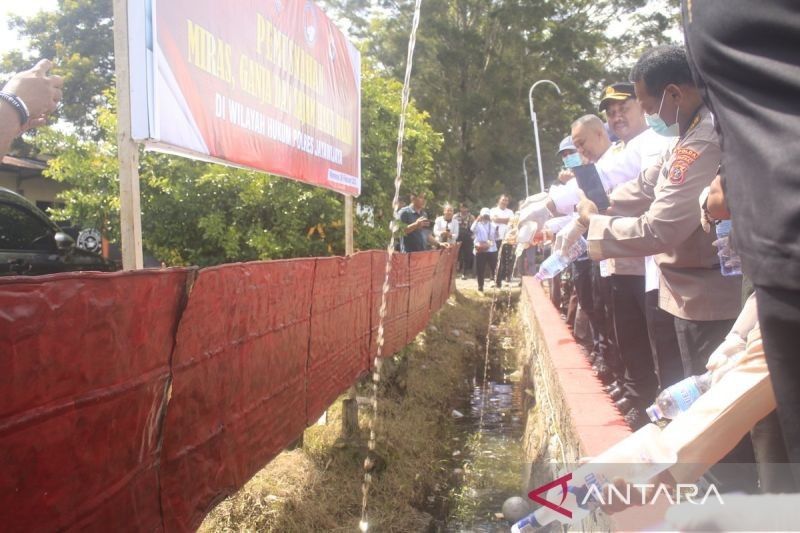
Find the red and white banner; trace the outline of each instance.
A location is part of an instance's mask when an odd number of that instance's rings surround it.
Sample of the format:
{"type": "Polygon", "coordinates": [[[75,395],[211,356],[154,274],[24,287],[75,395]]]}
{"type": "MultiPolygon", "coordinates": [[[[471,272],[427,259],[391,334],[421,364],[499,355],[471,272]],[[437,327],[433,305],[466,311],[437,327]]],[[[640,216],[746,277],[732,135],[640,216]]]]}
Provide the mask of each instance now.
{"type": "MultiPolygon", "coordinates": [[[[152,0],[151,9],[139,18],[146,24],[146,40],[132,37],[132,75],[140,68],[146,69],[147,89],[139,91],[139,107],[147,105],[146,123],[134,116],[134,135],[154,149],[181,153],[193,157],[251,168],[354,195],[360,194],[360,54],[319,8],[310,0],[152,0]],[[137,56],[133,48],[136,42],[146,45],[146,55],[137,56]]],[[[136,111],[136,81],[132,100],[136,111]]],[[[132,33],[137,16],[130,16],[132,33]]]]}

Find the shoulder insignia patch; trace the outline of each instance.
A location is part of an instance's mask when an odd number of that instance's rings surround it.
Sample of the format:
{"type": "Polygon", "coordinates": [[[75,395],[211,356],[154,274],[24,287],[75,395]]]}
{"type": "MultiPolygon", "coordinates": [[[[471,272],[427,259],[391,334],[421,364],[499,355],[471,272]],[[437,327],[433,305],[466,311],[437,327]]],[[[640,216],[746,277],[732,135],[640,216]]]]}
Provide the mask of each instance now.
{"type": "Polygon", "coordinates": [[[680,185],[685,181],[686,173],[691,164],[699,157],[699,153],[689,148],[677,148],[673,154],[672,161],[668,174],[669,181],[674,185],[680,185]]]}

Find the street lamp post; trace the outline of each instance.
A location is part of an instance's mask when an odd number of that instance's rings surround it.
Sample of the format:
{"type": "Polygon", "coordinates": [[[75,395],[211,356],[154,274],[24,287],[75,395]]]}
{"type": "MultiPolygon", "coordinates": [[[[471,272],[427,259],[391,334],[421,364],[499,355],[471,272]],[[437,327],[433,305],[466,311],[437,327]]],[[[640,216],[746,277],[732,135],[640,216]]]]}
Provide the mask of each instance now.
{"type": "Polygon", "coordinates": [[[536,82],[530,87],[529,94],[529,102],[531,119],[533,124],[539,175],[540,192],[544,192],[544,185],[542,165],[538,129],[537,116],[534,110],[533,96],[533,92],[536,86],[542,83],[549,83],[555,88],[559,95],[561,95],[560,87],[550,80],[544,79],[536,82]]]}
{"type": "Polygon", "coordinates": [[[526,199],[529,195],[529,183],[526,163],[528,158],[532,156],[533,154],[534,153],[529,153],[531,154],[526,155],[523,160],[523,170],[525,181],[525,187],[526,199]]]}

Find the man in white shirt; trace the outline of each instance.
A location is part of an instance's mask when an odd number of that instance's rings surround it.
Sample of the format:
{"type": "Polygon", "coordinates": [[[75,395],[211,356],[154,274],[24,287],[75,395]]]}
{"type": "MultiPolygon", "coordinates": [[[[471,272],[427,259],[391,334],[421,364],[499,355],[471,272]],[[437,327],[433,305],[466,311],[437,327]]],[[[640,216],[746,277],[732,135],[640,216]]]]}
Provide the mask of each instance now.
{"type": "Polygon", "coordinates": [[[490,210],[491,221],[496,225],[498,231],[496,244],[498,251],[498,271],[495,279],[498,287],[501,285],[503,280],[510,281],[511,272],[513,267],[514,254],[513,246],[502,242],[506,235],[509,223],[514,213],[508,206],[510,200],[508,195],[504,194],[498,198],[498,202],[496,206],[490,210]]]}
{"type": "Polygon", "coordinates": [[[459,235],[459,222],[454,216],[454,209],[451,204],[447,203],[443,206],[443,215],[436,218],[433,231],[436,242],[448,247],[454,245],[459,235]]]}
{"type": "MultiPolygon", "coordinates": [[[[663,379],[665,387],[677,377],[679,352],[667,348],[677,346],[677,340],[668,328],[648,327],[645,297],[645,268],[643,258],[629,258],[605,265],[612,278],[598,278],[595,283],[599,293],[598,303],[609,302],[611,309],[599,310],[613,317],[620,355],[625,367],[625,376],[610,393],[621,401],[617,404],[621,411],[633,411],[626,418],[635,427],[645,422],[641,409],[652,401],[658,386],[653,354],[660,344],[662,353],[658,353],[660,375],[670,377],[663,379]],[[652,342],[658,339],[665,341],[661,343],[652,342]]],[[[580,153],[587,159],[595,163],[601,181],[613,204],[613,191],[623,184],[633,180],[670,146],[670,142],[647,128],[642,110],[630,84],[615,84],[605,89],[600,108],[607,113],[610,125],[622,142],[613,145],[607,138],[600,119],[591,115],[582,117],[573,123],[573,140],[580,153]]],[[[571,212],[580,196],[576,180],[573,180],[555,194],[551,193],[552,206],[559,212],[571,212]]]]}
{"type": "MultiPolygon", "coordinates": [[[[626,381],[610,391],[614,398],[627,397],[621,403],[622,410],[632,407],[642,407],[650,402],[658,387],[664,388],[684,378],[678,343],[671,316],[659,308],[657,290],[647,299],[645,258],[622,258],[609,261],[607,265],[611,279],[613,312],[621,355],[626,367],[626,381]]],[[[636,100],[633,84],[617,83],[605,89],[600,105],[600,111],[605,113],[610,126],[625,148],[618,156],[597,163],[598,173],[613,185],[610,197],[613,206],[613,190],[653,165],[671,145],[671,139],[658,135],[646,125],[641,106],[636,100]]],[[[658,286],[657,269],[651,269],[650,275],[655,277],[655,286],[658,286]]]]}
{"type": "Polygon", "coordinates": [[[474,237],[474,250],[476,262],[476,274],[479,292],[483,292],[486,267],[489,267],[490,276],[496,267],[497,257],[497,227],[491,220],[490,208],[485,207],[480,210],[480,214],[471,227],[474,237]]]}

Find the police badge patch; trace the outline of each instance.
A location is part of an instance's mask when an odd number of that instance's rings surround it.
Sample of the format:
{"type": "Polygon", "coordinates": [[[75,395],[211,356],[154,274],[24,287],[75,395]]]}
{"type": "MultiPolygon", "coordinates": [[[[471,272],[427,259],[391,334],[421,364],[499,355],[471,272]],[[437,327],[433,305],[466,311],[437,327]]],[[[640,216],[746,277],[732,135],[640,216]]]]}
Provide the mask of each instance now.
{"type": "Polygon", "coordinates": [[[669,169],[668,176],[670,183],[674,185],[681,185],[685,180],[686,173],[691,164],[700,156],[697,152],[688,148],[678,148],[675,152],[672,164],[669,169]]]}

